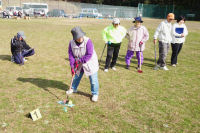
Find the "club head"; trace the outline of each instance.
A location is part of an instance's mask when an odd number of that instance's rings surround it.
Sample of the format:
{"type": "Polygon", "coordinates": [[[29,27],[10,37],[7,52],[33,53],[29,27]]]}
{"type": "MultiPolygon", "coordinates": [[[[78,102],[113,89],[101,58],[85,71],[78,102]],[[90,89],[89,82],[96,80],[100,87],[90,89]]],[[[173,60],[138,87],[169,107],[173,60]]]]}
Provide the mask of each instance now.
{"type": "Polygon", "coordinates": [[[143,71],[142,70],[138,70],[138,73],[143,73],[143,71]]]}
{"type": "Polygon", "coordinates": [[[70,101],[67,99],[66,99],[62,101],[64,102],[62,103],[66,104],[70,101]]]}

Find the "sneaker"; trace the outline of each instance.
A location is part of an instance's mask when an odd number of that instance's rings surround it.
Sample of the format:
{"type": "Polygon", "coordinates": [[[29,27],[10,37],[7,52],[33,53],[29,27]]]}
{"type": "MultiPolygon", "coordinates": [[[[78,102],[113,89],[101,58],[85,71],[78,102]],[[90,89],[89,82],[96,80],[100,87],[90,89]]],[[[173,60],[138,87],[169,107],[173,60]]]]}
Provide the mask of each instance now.
{"type": "Polygon", "coordinates": [[[116,71],[116,68],[114,67],[110,68],[115,71],[116,71]]]}
{"type": "Polygon", "coordinates": [[[176,64],[172,64],[173,67],[176,67],[176,64]]]}
{"type": "Polygon", "coordinates": [[[93,94],[92,99],[93,102],[97,102],[98,100],[98,95],[94,95],[93,94]]]}
{"type": "Polygon", "coordinates": [[[23,60],[24,62],[28,62],[27,61],[24,57],[23,60]]]}
{"type": "Polygon", "coordinates": [[[104,72],[108,72],[108,69],[104,69],[104,72]]]}
{"type": "Polygon", "coordinates": [[[163,70],[168,71],[169,69],[165,66],[160,68],[163,70]]]}
{"type": "Polygon", "coordinates": [[[68,89],[70,90],[66,91],[67,96],[68,95],[74,93],[78,92],[76,91],[78,90],[68,89]]]}
{"type": "Polygon", "coordinates": [[[178,65],[178,62],[175,64],[178,65]]]}
{"type": "Polygon", "coordinates": [[[129,64],[128,66],[127,64],[126,69],[128,69],[129,71],[130,67],[129,64]]]}
{"type": "Polygon", "coordinates": [[[140,70],[140,66],[139,65],[135,68],[138,70],[140,70]]]}
{"type": "Polygon", "coordinates": [[[154,67],[154,70],[158,70],[160,67],[161,66],[157,65],[154,67]]]}

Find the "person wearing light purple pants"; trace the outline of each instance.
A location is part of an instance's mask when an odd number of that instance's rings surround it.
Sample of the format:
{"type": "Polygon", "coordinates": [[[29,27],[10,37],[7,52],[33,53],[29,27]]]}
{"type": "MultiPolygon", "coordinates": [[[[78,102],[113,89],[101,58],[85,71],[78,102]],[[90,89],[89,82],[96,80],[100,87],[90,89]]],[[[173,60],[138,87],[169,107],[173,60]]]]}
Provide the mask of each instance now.
{"type": "Polygon", "coordinates": [[[126,68],[128,69],[130,68],[130,64],[131,60],[134,55],[134,52],[136,52],[136,56],[138,61],[138,68],[141,66],[139,65],[144,63],[143,62],[143,52],[145,48],[145,42],[149,39],[149,35],[148,31],[145,26],[143,26],[140,24],[144,22],[142,21],[141,17],[136,17],[134,21],[133,20],[134,26],[131,27],[127,32],[126,38],[129,40],[128,44],[128,48],[127,53],[125,57],[126,64],[126,68]],[[140,53],[141,54],[141,64],[140,62],[140,53]]]}

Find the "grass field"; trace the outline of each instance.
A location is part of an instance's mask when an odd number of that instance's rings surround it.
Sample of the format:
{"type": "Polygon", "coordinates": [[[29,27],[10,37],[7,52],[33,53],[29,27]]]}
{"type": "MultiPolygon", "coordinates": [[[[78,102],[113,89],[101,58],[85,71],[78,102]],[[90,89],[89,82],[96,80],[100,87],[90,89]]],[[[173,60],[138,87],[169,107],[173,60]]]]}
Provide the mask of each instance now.
{"type": "MultiPolygon", "coordinates": [[[[167,60],[169,71],[154,71],[154,49],[152,39],[155,29],[162,20],[144,19],[144,25],[148,28],[150,35],[150,39],[147,43],[144,53],[143,75],[136,72],[136,59],[132,59],[130,71],[126,70],[124,58],[127,50],[127,39],[123,41],[117,64],[117,73],[111,70],[107,73],[103,72],[105,57],[104,53],[103,62],[100,67],[99,73],[100,93],[98,102],[94,103],[90,101],[90,88],[89,79],[84,76],[79,87],[79,93],[71,95],[70,97],[75,105],[71,110],[69,107],[67,113],[63,111],[63,107],[56,102],[65,98],[65,91],[69,88],[71,77],[67,51],[69,42],[72,38],[70,31],[74,26],[81,26],[93,42],[99,58],[105,44],[104,43],[101,36],[101,32],[105,27],[111,23],[111,20],[83,19],[60,19],[33,19],[29,21],[25,20],[7,20],[0,19],[0,27],[1,31],[0,40],[0,133],[4,132],[9,133],[55,133],[78,132],[110,132],[149,133],[147,132],[158,133],[162,132],[169,133],[195,133],[200,132],[200,36],[200,22],[186,22],[189,32],[187,39],[179,56],[178,65],[176,68],[170,67],[171,47],[167,60]],[[25,31],[27,43],[35,49],[36,54],[28,59],[24,66],[20,66],[10,62],[10,39],[20,30],[25,31]],[[26,115],[35,108],[39,108],[43,118],[34,122],[26,115]]],[[[130,20],[122,20],[120,24],[128,28],[132,25],[130,20]]]]}

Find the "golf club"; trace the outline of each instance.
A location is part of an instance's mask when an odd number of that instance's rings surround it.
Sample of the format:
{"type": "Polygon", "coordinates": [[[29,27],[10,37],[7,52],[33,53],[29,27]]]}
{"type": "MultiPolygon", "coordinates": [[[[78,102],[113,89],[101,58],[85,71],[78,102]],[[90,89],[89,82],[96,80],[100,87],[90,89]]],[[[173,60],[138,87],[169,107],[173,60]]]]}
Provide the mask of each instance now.
{"type": "Polygon", "coordinates": [[[139,68],[138,73],[142,73],[143,72],[141,68],[141,45],[140,47],[140,64],[139,68]]]}
{"type": "MultiPolygon", "coordinates": [[[[69,89],[71,89],[73,81],[75,74],[73,74],[72,77],[69,89]]],[[[64,100],[62,101],[65,103],[67,103],[68,102],[68,95],[66,95],[67,98],[64,100]]]]}
{"type": "Polygon", "coordinates": [[[107,45],[105,42],[104,48],[101,55],[100,59],[99,64],[100,65],[103,54],[107,45]]]}
{"type": "MultiPolygon", "coordinates": [[[[71,82],[70,84],[69,91],[72,87],[72,85],[74,78],[75,74],[76,75],[78,68],[79,65],[77,61],[76,63],[75,70],[75,72],[72,76],[71,82]]],[[[67,103],[69,99],[68,100],[68,95],[66,94],[67,99],[63,100],[64,103],[67,103]]]]}
{"type": "Polygon", "coordinates": [[[156,47],[154,43],[154,47],[155,59],[155,66],[157,64],[156,61],[156,47]]]}
{"type": "Polygon", "coordinates": [[[156,45],[154,41],[154,48],[155,60],[155,65],[154,70],[158,70],[159,69],[155,66],[157,66],[156,59],[156,45]]]}

